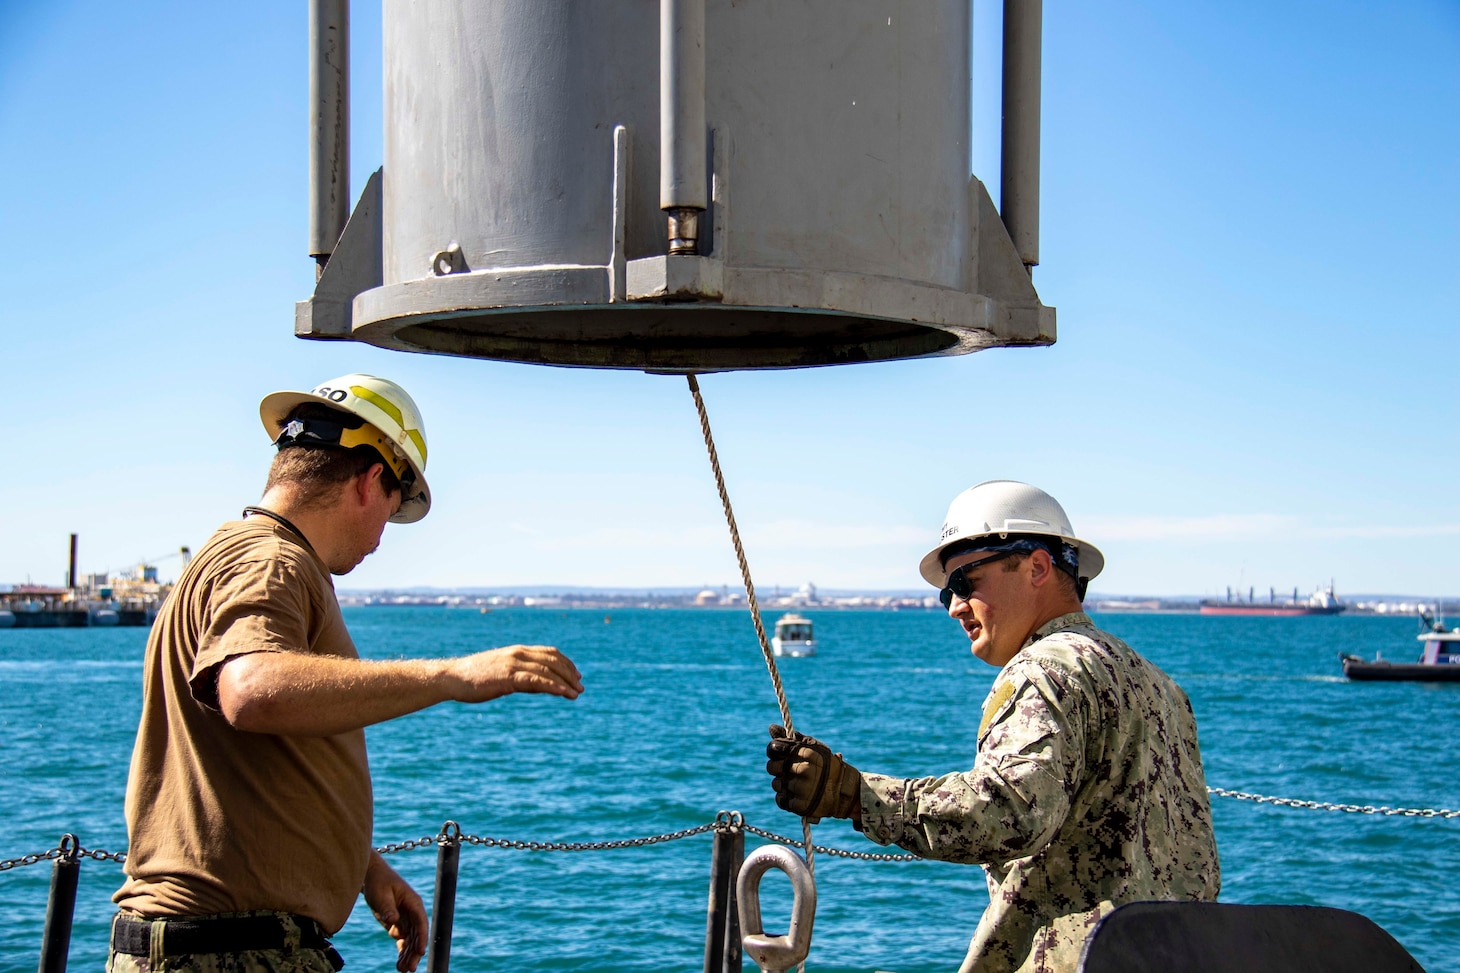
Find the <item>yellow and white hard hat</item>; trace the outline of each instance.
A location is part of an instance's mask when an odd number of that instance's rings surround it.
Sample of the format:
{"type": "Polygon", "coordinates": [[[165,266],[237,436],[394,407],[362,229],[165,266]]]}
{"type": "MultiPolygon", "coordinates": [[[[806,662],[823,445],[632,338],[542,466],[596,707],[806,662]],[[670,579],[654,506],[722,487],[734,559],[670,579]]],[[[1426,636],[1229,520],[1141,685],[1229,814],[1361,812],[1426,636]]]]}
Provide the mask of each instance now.
{"type": "Polygon", "coordinates": [[[320,444],[347,447],[371,445],[401,481],[403,487],[401,508],[390,522],[408,523],[420,520],[430,509],[430,494],[424,473],[428,453],[423,423],[413,399],[396,383],[372,375],[353,373],[322,383],[309,392],[279,391],[265,396],[260,405],[260,418],[275,443],[285,436],[295,437],[305,432],[304,427],[290,429],[289,415],[302,404],[318,404],[359,417],[366,424],[359,428],[339,430],[338,438],[322,438],[320,444]]]}
{"type": "Polygon", "coordinates": [[[1063,508],[1051,495],[1036,487],[1018,481],[993,480],[981,483],[962,492],[950,504],[937,545],[922,558],[919,567],[921,577],[940,589],[948,581],[944,565],[951,551],[985,549],[978,546],[983,541],[987,549],[997,549],[1013,535],[1032,535],[1058,539],[1055,564],[1086,583],[1103,570],[1103,556],[1097,548],[1077,537],[1063,508]],[[1078,559],[1077,567],[1067,559],[1071,554],[1078,559]],[[1065,564],[1060,562],[1059,552],[1067,554],[1065,564]]]}

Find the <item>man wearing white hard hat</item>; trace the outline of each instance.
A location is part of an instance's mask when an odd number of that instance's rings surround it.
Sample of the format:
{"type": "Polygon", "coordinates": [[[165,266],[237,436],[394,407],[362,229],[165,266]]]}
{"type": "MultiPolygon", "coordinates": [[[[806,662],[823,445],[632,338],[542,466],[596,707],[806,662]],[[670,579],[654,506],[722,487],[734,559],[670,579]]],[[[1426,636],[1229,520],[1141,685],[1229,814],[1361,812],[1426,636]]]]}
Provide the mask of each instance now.
{"type": "Polygon", "coordinates": [[[213,973],[219,971],[330,973],[343,963],[327,939],[343,925],[360,894],[396,943],[398,970],[414,970],[429,939],[422,899],[372,849],[372,800],[363,728],[445,701],[481,702],[515,692],[548,693],[573,700],[584,688],[572,662],[551,646],[513,646],[451,659],[361,661],[345,625],[330,576],[348,573],[378,546],[385,524],[419,521],[430,509],[425,430],[414,402],[395,382],[352,373],[305,392],[276,392],[262,401],[259,415],[277,449],[261,501],[216,531],[184,570],[151,631],[145,657],[143,709],[128,782],[126,808],[130,845],[111,939],[110,973],[213,973]]]}
{"type": "Polygon", "coordinates": [[[938,542],[920,563],[920,574],[939,590],[948,614],[962,626],[975,656],[1001,669],[981,709],[973,769],[918,779],[862,773],[818,740],[773,727],[767,754],[778,806],[805,816],[846,818],[878,844],[895,844],[929,859],[982,864],[987,872],[990,899],[961,968],[962,973],[1074,973],[1082,945],[1098,920],[1122,903],[1149,900],[1215,900],[1219,890],[1219,868],[1194,716],[1186,695],[1169,677],[1114,636],[1097,629],[1081,607],[1087,585],[1104,567],[1101,552],[1075,534],[1062,507],[1045,491],[1014,481],[988,481],[961,493],[951,504],[938,542]]]}

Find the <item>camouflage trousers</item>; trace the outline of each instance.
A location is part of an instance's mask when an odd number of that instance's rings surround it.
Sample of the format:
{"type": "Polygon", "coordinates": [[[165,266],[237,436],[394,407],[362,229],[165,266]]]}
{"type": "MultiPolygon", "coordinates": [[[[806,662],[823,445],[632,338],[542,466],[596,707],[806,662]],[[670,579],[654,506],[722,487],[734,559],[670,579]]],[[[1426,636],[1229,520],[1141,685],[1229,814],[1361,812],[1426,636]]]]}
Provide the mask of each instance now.
{"type": "MultiPolygon", "coordinates": [[[[299,926],[285,913],[255,913],[229,914],[241,916],[278,915],[285,929],[286,948],[251,950],[222,953],[200,953],[165,956],[141,956],[109,950],[106,973],[335,973],[336,967],[324,949],[300,948],[296,944],[300,936],[299,926]]],[[[165,932],[161,939],[165,945],[165,932]]],[[[213,917],[188,917],[202,919],[213,917]]]]}

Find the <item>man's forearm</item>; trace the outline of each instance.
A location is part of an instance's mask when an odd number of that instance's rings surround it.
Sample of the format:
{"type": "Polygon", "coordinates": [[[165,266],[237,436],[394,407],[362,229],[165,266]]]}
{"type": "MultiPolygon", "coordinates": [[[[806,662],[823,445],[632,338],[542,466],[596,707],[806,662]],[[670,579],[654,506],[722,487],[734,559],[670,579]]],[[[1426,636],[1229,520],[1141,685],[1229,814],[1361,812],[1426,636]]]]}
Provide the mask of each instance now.
{"type": "Polygon", "coordinates": [[[354,730],[417,711],[453,697],[445,660],[370,661],[287,652],[258,652],[229,659],[218,676],[218,697],[222,713],[235,728],[251,732],[283,735],[324,736],[354,730]]]}
{"type": "Polygon", "coordinates": [[[482,702],[515,692],[541,693],[575,699],[583,690],[581,675],[569,659],[553,647],[516,645],[449,659],[372,661],[290,652],[264,651],[235,656],[224,663],[218,673],[217,696],[220,711],[233,726],[244,731],[282,735],[325,736],[358,729],[419,710],[443,701],[482,702]]]}
{"type": "Polygon", "coordinates": [[[398,957],[395,967],[399,971],[414,971],[423,955],[428,941],[429,922],[420,896],[391,868],[377,852],[372,851],[362,891],[371,912],[397,943],[398,957]]]}
{"type": "Polygon", "coordinates": [[[1013,786],[1000,774],[974,771],[914,779],[863,774],[864,834],[881,844],[893,843],[925,858],[968,863],[1007,861],[1033,854],[1048,843],[1070,807],[1061,785],[1047,774],[1021,780],[1022,789],[1013,786]]]}

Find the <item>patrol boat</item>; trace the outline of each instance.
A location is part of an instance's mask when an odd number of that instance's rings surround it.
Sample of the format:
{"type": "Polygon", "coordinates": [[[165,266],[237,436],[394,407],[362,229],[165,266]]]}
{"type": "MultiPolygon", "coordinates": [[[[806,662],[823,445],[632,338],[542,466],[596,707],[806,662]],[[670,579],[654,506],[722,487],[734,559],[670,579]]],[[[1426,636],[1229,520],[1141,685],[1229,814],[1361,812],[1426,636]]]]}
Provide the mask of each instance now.
{"type": "Polygon", "coordinates": [[[817,650],[811,620],[793,612],[782,617],[775,623],[775,634],[772,640],[772,650],[776,657],[806,657],[813,656],[817,650]]]}
{"type": "Polygon", "coordinates": [[[1447,628],[1442,619],[1420,612],[1422,631],[1417,637],[1424,645],[1418,662],[1412,663],[1392,663],[1377,656],[1373,661],[1366,661],[1357,656],[1341,653],[1340,658],[1345,676],[1350,679],[1362,681],[1460,681],[1460,632],[1447,628]]]}

